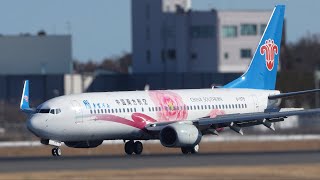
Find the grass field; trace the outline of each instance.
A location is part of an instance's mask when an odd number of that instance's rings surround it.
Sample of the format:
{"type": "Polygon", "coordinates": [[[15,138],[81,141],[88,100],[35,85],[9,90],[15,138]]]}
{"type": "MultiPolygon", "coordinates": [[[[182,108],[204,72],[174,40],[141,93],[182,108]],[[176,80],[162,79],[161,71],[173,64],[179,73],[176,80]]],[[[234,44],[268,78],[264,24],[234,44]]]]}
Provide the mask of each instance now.
{"type": "Polygon", "coordinates": [[[288,165],[266,166],[232,166],[204,167],[172,168],[150,169],[116,170],[104,170],[82,171],[60,171],[38,172],[16,173],[4,173],[0,174],[0,179],[22,179],[26,180],[30,179],[98,179],[103,179],[120,180],[124,179],[139,180],[155,180],[160,179],[169,180],[173,179],[194,180],[208,179],[209,180],[213,179],[232,180],[284,180],[319,180],[320,174],[320,164],[302,164],[300,165],[288,165]]]}

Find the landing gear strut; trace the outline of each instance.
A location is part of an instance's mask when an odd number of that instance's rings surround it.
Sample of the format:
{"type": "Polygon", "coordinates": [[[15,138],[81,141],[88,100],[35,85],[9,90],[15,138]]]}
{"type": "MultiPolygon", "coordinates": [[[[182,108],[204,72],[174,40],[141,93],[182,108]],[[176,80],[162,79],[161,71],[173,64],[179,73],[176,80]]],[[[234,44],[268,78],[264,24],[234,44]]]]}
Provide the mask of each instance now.
{"type": "Polygon", "coordinates": [[[183,154],[187,154],[192,153],[190,154],[195,154],[199,152],[199,145],[197,145],[193,147],[181,147],[181,150],[183,154]]]}
{"type": "Polygon", "coordinates": [[[62,154],[61,149],[58,147],[54,147],[52,150],[52,155],[55,156],[61,156],[62,154]]]}
{"type": "Polygon", "coordinates": [[[134,153],[138,155],[142,153],[143,149],[143,144],[139,141],[133,142],[135,141],[131,140],[125,143],[125,145],[124,149],[125,149],[126,154],[130,155],[134,153]]]}

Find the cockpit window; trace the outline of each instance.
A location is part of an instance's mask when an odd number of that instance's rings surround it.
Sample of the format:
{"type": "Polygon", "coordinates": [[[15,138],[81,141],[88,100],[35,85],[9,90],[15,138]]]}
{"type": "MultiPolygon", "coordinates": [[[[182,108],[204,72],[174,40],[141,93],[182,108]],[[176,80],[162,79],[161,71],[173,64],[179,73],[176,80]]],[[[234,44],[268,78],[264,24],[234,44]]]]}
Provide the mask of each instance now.
{"type": "Polygon", "coordinates": [[[37,109],[37,113],[49,113],[50,111],[50,109],[37,109]]]}
{"type": "Polygon", "coordinates": [[[56,109],[56,114],[59,114],[61,111],[61,109],[56,109]]]}
{"type": "Polygon", "coordinates": [[[57,114],[61,113],[61,109],[37,109],[36,112],[39,113],[44,113],[57,114]]]}

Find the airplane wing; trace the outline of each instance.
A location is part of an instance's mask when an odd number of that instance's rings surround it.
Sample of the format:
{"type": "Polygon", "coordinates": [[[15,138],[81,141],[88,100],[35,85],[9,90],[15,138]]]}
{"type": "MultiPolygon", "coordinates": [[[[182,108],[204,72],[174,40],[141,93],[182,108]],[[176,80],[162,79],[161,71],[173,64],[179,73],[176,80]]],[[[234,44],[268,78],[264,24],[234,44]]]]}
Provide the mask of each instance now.
{"type": "Polygon", "coordinates": [[[271,95],[267,98],[270,100],[282,98],[286,98],[288,97],[300,95],[310,93],[315,93],[320,91],[320,89],[313,89],[309,90],[299,91],[294,92],[282,93],[275,95],[271,95]]]}
{"type": "MultiPolygon", "coordinates": [[[[262,124],[271,129],[274,130],[274,123],[277,122],[282,121],[289,116],[299,115],[314,114],[320,113],[320,108],[316,108],[318,109],[300,110],[283,111],[269,112],[245,113],[237,114],[233,114],[219,115],[214,118],[201,118],[191,121],[196,127],[204,132],[215,134],[219,133],[215,130],[224,127],[228,127],[237,132],[243,135],[242,127],[247,127],[256,125],[260,125],[262,124]]],[[[178,123],[177,121],[175,122],[154,123],[148,124],[145,128],[149,131],[159,131],[163,128],[169,124],[174,123],[178,123]]],[[[180,123],[189,123],[185,121],[180,123]]]]}

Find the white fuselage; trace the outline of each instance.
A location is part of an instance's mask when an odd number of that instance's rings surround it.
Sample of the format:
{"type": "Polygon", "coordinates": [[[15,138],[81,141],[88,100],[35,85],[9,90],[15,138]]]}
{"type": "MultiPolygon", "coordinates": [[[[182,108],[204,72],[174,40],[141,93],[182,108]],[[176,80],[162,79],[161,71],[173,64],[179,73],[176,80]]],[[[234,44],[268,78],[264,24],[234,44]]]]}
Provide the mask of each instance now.
{"type": "Polygon", "coordinates": [[[187,121],[194,120],[205,117],[213,117],[223,114],[258,112],[262,112],[266,109],[273,108],[277,105],[277,101],[268,101],[268,96],[281,93],[279,91],[271,90],[237,89],[231,89],[218,88],[214,89],[200,89],[178,90],[140,91],[112,92],[90,93],[86,93],[74,95],[68,95],[54,98],[45,102],[38,107],[40,112],[31,115],[27,123],[28,129],[38,136],[43,139],[51,139],[61,141],[75,141],[98,140],[123,139],[150,139],[155,138],[144,130],[144,126],[149,123],[155,122],[176,121],[187,121]]]}

